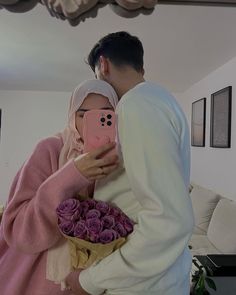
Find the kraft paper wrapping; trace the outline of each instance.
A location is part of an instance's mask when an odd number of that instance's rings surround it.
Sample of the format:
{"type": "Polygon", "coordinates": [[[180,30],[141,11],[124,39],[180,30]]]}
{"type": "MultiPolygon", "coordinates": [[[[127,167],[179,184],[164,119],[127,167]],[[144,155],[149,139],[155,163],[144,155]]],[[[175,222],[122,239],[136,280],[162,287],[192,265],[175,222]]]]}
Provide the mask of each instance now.
{"type": "Polygon", "coordinates": [[[124,238],[120,238],[106,244],[89,242],[79,238],[67,236],[64,233],[63,235],[67,240],[69,244],[71,260],[72,265],[75,269],[80,268],[84,269],[88,267],[94,263],[99,261],[106,257],[119,248],[125,243],[126,239],[124,238]]]}

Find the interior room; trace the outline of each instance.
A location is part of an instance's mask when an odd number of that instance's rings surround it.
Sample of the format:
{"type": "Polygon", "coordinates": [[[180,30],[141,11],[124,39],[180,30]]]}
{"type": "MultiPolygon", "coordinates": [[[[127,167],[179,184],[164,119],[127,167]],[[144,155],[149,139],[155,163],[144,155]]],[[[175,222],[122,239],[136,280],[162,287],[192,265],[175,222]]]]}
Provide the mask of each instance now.
{"type": "MultiPolygon", "coordinates": [[[[134,17],[125,18],[117,14],[107,5],[98,9],[96,16],[89,17],[74,26],[67,21],[51,16],[45,6],[39,3],[32,9],[23,13],[16,13],[0,8],[0,107],[1,111],[0,140],[0,203],[3,207],[8,197],[11,183],[18,170],[33,150],[39,140],[54,134],[63,129],[67,121],[68,104],[73,90],[83,80],[94,78],[94,74],[86,63],[87,56],[91,48],[98,39],[109,33],[123,30],[138,36],[144,45],[144,57],[145,79],[155,82],[163,86],[171,92],[183,109],[188,121],[190,132],[192,131],[192,111],[193,103],[205,97],[205,121],[204,146],[191,146],[191,180],[192,198],[196,222],[193,239],[190,243],[194,255],[204,255],[210,253],[236,254],[236,235],[232,233],[236,225],[236,187],[235,179],[236,155],[236,106],[235,102],[236,76],[236,8],[232,5],[202,5],[166,4],[160,1],[150,14],[141,13],[134,17]],[[212,94],[231,85],[230,145],[224,148],[211,146],[212,94]],[[223,222],[228,213],[230,228],[221,226],[214,230],[211,221],[213,210],[221,210],[220,214],[223,222]],[[226,243],[218,240],[219,231],[225,234],[226,243]],[[222,209],[216,206],[223,199],[222,209]],[[231,204],[224,204],[225,200],[229,200],[231,204]]],[[[222,293],[212,293],[217,294],[231,295],[236,289],[225,289],[225,284],[222,293]]]]}

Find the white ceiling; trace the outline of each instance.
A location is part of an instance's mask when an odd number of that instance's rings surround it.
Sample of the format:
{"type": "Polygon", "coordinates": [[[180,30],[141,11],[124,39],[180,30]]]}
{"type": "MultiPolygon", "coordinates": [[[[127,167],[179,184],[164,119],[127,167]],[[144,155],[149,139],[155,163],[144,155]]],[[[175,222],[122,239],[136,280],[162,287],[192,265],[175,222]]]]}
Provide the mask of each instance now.
{"type": "Polygon", "coordinates": [[[97,18],[89,18],[75,27],[70,26],[68,22],[51,17],[45,7],[39,4],[34,9],[26,13],[20,14],[11,13],[5,10],[0,10],[0,90],[68,91],[70,91],[83,80],[94,76],[84,61],[91,48],[99,38],[110,32],[125,30],[138,36],[144,44],[146,78],[157,82],[168,88],[173,92],[182,92],[217,68],[236,56],[236,7],[215,7],[171,5],[157,5],[154,12],[150,15],[140,15],[134,18],[126,19],[117,15],[107,6],[99,9],[97,18]]]}

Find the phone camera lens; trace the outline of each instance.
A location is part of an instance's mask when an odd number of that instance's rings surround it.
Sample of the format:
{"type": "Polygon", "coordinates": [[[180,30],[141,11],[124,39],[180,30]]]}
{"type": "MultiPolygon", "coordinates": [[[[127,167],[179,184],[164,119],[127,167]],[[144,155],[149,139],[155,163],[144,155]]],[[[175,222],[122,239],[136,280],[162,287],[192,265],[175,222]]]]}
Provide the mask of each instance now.
{"type": "Polygon", "coordinates": [[[111,120],[110,122],[109,120],[107,123],[108,126],[111,126],[112,124],[111,120]]]}
{"type": "Polygon", "coordinates": [[[109,113],[107,116],[108,119],[111,119],[112,117],[111,113],[110,115],[109,113]]]}
{"type": "Polygon", "coordinates": [[[100,120],[103,124],[105,122],[105,118],[101,118],[100,120]]]}

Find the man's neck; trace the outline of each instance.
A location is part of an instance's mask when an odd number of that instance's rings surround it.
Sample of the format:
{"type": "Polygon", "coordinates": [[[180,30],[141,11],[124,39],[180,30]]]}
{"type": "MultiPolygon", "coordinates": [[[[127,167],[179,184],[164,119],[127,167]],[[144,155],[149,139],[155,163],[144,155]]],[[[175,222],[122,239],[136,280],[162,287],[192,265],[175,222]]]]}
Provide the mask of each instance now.
{"type": "Polygon", "coordinates": [[[129,72],[131,71],[127,71],[119,73],[117,78],[115,82],[114,80],[113,86],[115,89],[117,93],[119,98],[120,98],[127,92],[133,88],[140,83],[145,81],[145,80],[142,74],[135,71],[129,72]]]}

